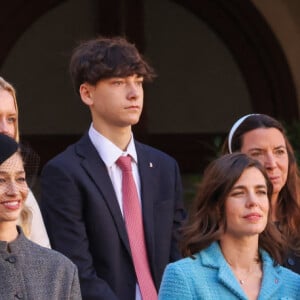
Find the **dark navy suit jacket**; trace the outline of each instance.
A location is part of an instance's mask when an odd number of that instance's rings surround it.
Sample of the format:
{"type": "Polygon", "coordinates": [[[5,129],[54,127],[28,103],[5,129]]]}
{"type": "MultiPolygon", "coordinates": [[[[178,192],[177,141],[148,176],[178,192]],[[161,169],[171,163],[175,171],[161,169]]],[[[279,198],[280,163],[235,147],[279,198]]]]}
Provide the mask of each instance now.
{"type": "MultiPolygon", "coordinates": [[[[86,133],[78,142],[70,146],[64,151],[47,163],[42,172],[41,181],[41,195],[40,204],[52,247],[69,257],[78,267],[83,299],[99,299],[112,300],[116,299],[133,300],[135,296],[136,280],[126,229],[119,205],[106,167],[86,133]]],[[[185,216],[182,200],[182,191],[181,180],[178,166],[175,160],[166,154],[149,146],[135,142],[138,159],[138,168],[141,181],[141,196],[145,236],[151,271],[157,290],[159,288],[163,272],[167,264],[180,258],[177,246],[178,230],[185,216]]]]}

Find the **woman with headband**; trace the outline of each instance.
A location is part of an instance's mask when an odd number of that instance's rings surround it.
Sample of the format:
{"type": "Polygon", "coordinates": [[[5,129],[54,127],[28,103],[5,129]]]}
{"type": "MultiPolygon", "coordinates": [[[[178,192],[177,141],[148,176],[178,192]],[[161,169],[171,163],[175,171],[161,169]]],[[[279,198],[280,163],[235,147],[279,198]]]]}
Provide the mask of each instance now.
{"type": "MultiPolygon", "coordinates": [[[[0,78],[0,133],[7,135],[13,138],[19,143],[18,109],[16,97],[16,93],[14,87],[8,82],[1,77],[0,78]]],[[[28,198],[20,215],[19,219],[19,223],[22,227],[25,234],[29,239],[41,245],[42,246],[50,248],[50,243],[38,204],[32,192],[29,190],[28,198]]]]}
{"type": "Polygon", "coordinates": [[[265,168],[269,178],[273,185],[272,204],[272,220],[277,226],[287,244],[289,250],[286,255],[284,265],[294,271],[300,274],[300,185],[299,172],[293,149],[287,137],[284,129],[281,123],[269,116],[262,114],[252,114],[241,117],[233,126],[229,133],[228,138],[223,147],[223,153],[242,152],[259,161],[265,168]]]}

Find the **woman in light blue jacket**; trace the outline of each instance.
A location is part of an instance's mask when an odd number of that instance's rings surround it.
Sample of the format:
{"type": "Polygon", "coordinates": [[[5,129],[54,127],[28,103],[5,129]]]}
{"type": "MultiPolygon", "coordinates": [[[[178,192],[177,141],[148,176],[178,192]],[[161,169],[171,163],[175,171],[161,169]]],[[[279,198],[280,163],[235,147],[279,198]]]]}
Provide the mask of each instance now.
{"type": "Polygon", "coordinates": [[[285,251],[285,243],[275,226],[270,220],[271,211],[270,202],[272,191],[272,184],[260,163],[244,154],[239,153],[226,155],[212,162],[206,170],[196,197],[194,209],[190,217],[189,223],[183,231],[182,252],[185,258],[174,263],[169,264],[164,273],[159,293],[159,300],[174,300],[201,299],[210,300],[221,299],[264,299],[300,299],[300,276],[278,264],[282,262],[285,251]]]}

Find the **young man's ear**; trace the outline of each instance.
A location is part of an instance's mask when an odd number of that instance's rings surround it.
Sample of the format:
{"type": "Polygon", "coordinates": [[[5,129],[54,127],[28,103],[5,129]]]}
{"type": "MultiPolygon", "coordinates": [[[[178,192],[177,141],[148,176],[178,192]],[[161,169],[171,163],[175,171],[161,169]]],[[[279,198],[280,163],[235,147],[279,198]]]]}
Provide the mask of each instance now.
{"type": "Polygon", "coordinates": [[[80,95],[82,100],[85,104],[89,106],[93,104],[93,94],[94,86],[90,85],[91,84],[84,82],[86,83],[81,84],[79,90],[80,95]]]}

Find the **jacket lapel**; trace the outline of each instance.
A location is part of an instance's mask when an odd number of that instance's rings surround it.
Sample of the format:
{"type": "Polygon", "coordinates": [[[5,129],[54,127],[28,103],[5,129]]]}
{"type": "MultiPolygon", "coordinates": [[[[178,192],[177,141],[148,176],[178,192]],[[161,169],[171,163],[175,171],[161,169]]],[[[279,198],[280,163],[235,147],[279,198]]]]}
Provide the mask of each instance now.
{"type": "Polygon", "coordinates": [[[263,274],[264,274],[262,283],[261,288],[258,299],[275,299],[276,297],[277,291],[281,288],[282,282],[280,275],[279,266],[273,266],[273,262],[269,255],[264,251],[262,249],[261,254],[261,255],[263,263],[263,274]]]}
{"type": "MultiPolygon", "coordinates": [[[[215,242],[206,249],[202,251],[201,255],[202,259],[204,265],[213,268],[218,269],[218,278],[221,283],[229,289],[240,299],[247,299],[247,298],[234,275],[230,267],[222,255],[221,250],[217,242],[215,242]]],[[[275,299],[279,288],[281,287],[282,283],[280,276],[279,267],[274,267],[273,262],[269,255],[265,251],[261,250],[260,252],[262,257],[263,265],[263,277],[262,281],[261,288],[258,298],[259,300],[268,299],[275,299]]]]}
{"type": "Polygon", "coordinates": [[[154,252],[155,248],[154,237],[154,202],[153,198],[154,190],[156,186],[155,179],[155,172],[158,167],[155,163],[150,160],[149,153],[145,150],[143,145],[137,142],[135,142],[136,149],[138,158],[138,168],[140,177],[141,185],[141,199],[143,216],[143,220],[145,236],[148,252],[148,256],[150,261],[150,265],[153,266],[154,262],[154,252]]]}
{"type": "Polygon", "coordinates": [[[117,229],[124,244],[129,254],[131,253],[127,234],[123,218],[117,199],[113,186],[105,165],[98,153],[92,144],[87,134],[85,134],[82,139],[78,143],[76,149],[78,155],[82,157],[81,165],[84,170],[88,173],[91,180],[95,183],[113,218],[117,229]]]}
{"type": "Polygon", "coordinates": [[[234,294],[240,299],[248,300],[245,294],[239,284],[232,271],[229,266],[225,263],[222,263],[220,266],[218,276],[220,282],[230,290],[231,290],[233,294],[234,294]]]}
{"type": "Polygon", "coordinates": [[[220,248],[218,242],[215,242],[206,249],[201,253],[202,260],[204,265],[208,267],[213,268],[217,270],[217,275],[219,282],[231,291],[236,297],[240,299],[247,300],[247,298],[245,294],[240,286],[231,269],[224,258],[220,248]]]}

